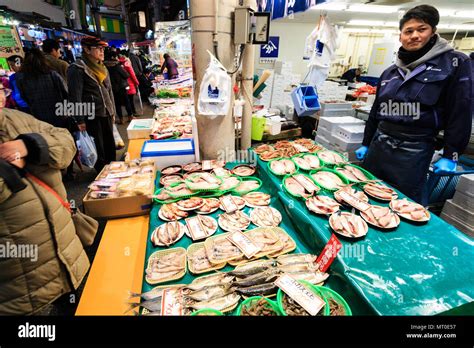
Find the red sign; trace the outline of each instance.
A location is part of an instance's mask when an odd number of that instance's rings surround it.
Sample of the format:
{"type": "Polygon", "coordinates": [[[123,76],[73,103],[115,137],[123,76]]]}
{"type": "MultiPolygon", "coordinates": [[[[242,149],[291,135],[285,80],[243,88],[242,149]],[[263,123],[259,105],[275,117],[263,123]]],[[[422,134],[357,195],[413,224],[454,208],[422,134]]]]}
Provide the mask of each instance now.
{"type": "Polygon", "coordinates": [[[338,252],[342,248],[342,244],[333,233],[330,239],[318,257],[316,261],[319,265],[319,270],[324,273],[330,266],[336,257],[338,252]]]}

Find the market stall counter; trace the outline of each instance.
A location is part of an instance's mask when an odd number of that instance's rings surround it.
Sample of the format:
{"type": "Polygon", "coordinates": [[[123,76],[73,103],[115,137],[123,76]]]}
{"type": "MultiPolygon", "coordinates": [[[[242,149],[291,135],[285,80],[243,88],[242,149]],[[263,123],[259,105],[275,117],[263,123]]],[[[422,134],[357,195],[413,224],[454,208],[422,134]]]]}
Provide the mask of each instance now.
{"type": "MultiPolygon", "coordinates": [[[[474,314],[474,241],[435,215],[431,214],[428,222],[412,222],[402,218],[397,228],[383,229],[370,226],[366,235],[360,238],[348,238],[337,235],[343,246],[331,268],[333,274],[330,278],[338,280],[331,286],[352,304],[358,301],[364,301],[370,308],[371,312],[381,315],[434,315],[443,313],[474,314]]],[[[268,184],[269,192],[278,196],[287,214],[291,219],[299,236],[311,251],[320,251],[334,232],[328,221],[328,217],[310,212],[305,204],[305,200],[293,197],[283,188],[282,177],[272,173],[267,162],[263,161],[259,155],[257,165],[262,181],[268,184]]],[[[388,206],[388,202],[382,202],[371,197],[369,203],[378,206],[388,206]]],[[[399,200],[407,197],[395,190],[399,200]]],[[[333,193],[323,190],[325,195],[332,197],[333,193]]]]}

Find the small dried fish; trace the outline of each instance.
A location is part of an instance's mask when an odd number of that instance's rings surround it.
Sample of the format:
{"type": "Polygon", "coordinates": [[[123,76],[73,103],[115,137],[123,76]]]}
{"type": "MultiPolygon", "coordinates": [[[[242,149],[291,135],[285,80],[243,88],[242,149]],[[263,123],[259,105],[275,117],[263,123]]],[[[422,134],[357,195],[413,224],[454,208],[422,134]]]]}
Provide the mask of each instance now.
{"type": "Polygon", "coordinates": [[[278,316],[278,314],[267,301],[263,298],[259,300],[251,302],[251,303],[242,307],[241,314],[243,316],[278,316]]]}
{"type": "Polygon", "coordinates": [[[204,288],[197,291],[194,291],[184,296],[195,301],[209,301],[221,297],[225,296],[229,294],[233,291],[231,288],[230,284],[222,284],[204,288]]]}
{"type": "Polygon", "coordinates": [[[267,283],[254,285],[255,286],[243,287],[238,288],[235,290],[245,296],[267,296],[276,294],[278,288],[273,281],[267,283]]]}
{"type": "Polygon", "coordinates": [[[202,301],[187,305],[187,307],[197,310],[208,308],[217,310],[222,311],[229,308],[235,307],[240,300],[241,296],[235,293],[231,293],[231,294],[218,298],[208,301],[202,301]]]}
{"type": "Polygon", "coordinates": [[[202,289],[206,287],[209,287],[221,284],[229,284],[233,281],[234,277],[225,273],[216,273],[208,275],[197,278],[191,283],[185,286],[185,288],[195,291],[202,289]]]}

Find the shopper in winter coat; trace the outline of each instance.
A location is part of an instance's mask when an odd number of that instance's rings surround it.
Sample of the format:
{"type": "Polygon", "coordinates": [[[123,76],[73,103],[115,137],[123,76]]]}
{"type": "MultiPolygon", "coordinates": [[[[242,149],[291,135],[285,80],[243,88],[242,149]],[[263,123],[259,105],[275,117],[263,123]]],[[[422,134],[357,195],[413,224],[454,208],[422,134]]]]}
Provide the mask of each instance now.
{"type": "Polygon", "coordinates": [[[166,68],[167,72],[167,75],[170,80],[178,77],[179,75],[178,69],[178,65],[175,60],[172,59],[169,54],[164,54],[163,59],[164,57],[164,61],[161,68],[162,74],[166,68]]]}
{"type": "Polygon", "coordinates": [[[55,40],[51,39],[47,39],[43,41],[42,49],[45,54],[47,62],[51,69],[59,73],[64,80],[67,81],[67,71],[69,64],[60,58],[61,56],[61,51],[59,43],[55,40]]]}
{"type": "Polygon", "coordinates": [[[396,187],[415,201],[422,202],[423,190],[429,168],[435,149],[435,138],[440,130],[444,130],[444,157],[434,164],[434,173],[455,172],[457,159],[463,152],[468,144],[471,132],[472,104],[472,73],[469,58],[462,53],[454,51],[447,41],[436,34],[436,27],[439,21],[439,13],[434,7],[427,5],[420,5],[408,11],[400,21],[400,39],[402,46],[399,51],[396,63],[383,72],[377,87],[376,99],[372,108],[365,130],[363,146],[356,151],[357,157],[364,160],[364,166],[375,175],[396,187]]]}
{"type": "Polygon", "coordinates": [[[17,84],[17,74],[20,70],[23,63],[23,58],[18,55],[14,55],[7,58],[8,63],[10,68],[14,73],[10,75],[9,80],[9,86],[12,91],[11,97],[14,102],[14,107],[21,111],[26,113],[30,113],[28,105],[21,97],[20,91],[17,84]]]}
{"type": "Polygon", "coordinates": [[[20,111],[3,108],[5,96],[0,85],[0,243],[3,247],[0,271],[0,315],[24,315],[35,314],[60,297],[78,288],[88,271],[90,264],[69,212],[52,193],[24,174],[29,173],[45,183],[67,202],[66,191],[62,183],[60,169],[67,167],[73,158],[76,149],[73,139],[67,130],[54,127],[20,111]]]}
{"type": "Polygon", "coordinates": [[[129,119],[130,122],[137,113],[135,108],[134,101],[134,97],[137,93],[137,87],[139,86],[139,82],[132,67],[130,60],[124,55],[120,55],[119,60],[122,64],[125,70],[130,76],[128,79],[128,85],[127,93],[126,104],[125,104],[129,119]]]}
{"type": "Polygon", "coordinates": [[[106,58],[105,64],[109,72],[114,98],[117,117],[117,124],[123,124],[122,105],[124,104],[127,97],[126,89],[129,85],[128,83],[128,79],[130,76],[124,69],[122,65],[118,60],[118,55],[115,51],[111,51],[106,58]]]}
{"type": "MultiPolygon", "coordinates": [[[[104,49],[107,44],[99,39],[94,37],[87,37],[81,40],[83,51],[81,58],[69,66],[68,73],[69,100],[74,103],[87,103],[88,106],[92,106],[93,114],[85,113],[76,115],[80,130],[88,132],[94,139],[98,155],[98,159],[95,168],[99,173],[106,164],[116,160],[115,140],[113,134],[113,124],[116,112],[115,109],[115,103],[110,79],[107,68],[103,63],[104,59],[104,49]]],[[[87,107],[88,111],[92,108],[87,107]]]]}
{"type": "Polygon", "coordinates": [[[16,81],[21,97],[30,107],[30,113],[38,119],[48,123],[56,127],[70,128],[69,118],[63,114],[58,106],[68,99],[67,87],[62,77],[48,66],[44,53],[40,50],[35,48],[30,50],[25,59],[20,71],[16,75],[16,81]]]}

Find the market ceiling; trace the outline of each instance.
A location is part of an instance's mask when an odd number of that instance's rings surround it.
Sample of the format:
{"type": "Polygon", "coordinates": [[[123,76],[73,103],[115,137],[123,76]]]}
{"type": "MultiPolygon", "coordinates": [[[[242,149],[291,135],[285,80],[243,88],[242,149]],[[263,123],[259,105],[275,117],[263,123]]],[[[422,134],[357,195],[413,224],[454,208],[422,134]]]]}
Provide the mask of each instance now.
{"type": "Polygon", "coordinates": [[[61,29],[62,24],[58,22],[54,22],[48,17],[38,13],[34,12],[21,12],[10,9],[8,6],[0,6],[0,15],[4,14],[8,16],[12,16],[13,17],[20,22],[28,24],[35,24],[47,28],[57,29],[61,29]]]}
{"type": "MultiPolygon", "coordinates": [[[[318,5],[304,12],[297,13],[287,18],[278,20],[284,22],[309,23],[317,23],[319,19],[320,14],[326,12],[332,23],[356,30],[362,28],[371,28],[397,31],[398,27],[398,22],[400,14],[413,7],[421,4],[424,2],[405,0],[380,0],[370,1],[370,4],[364,4],[360,1],[350,0],[340,1],[336,0],[318,5]]],[[[440,23],[437,29],[443,33],[453,32],[457,29],[460,31],[474,31],[474,8],[472,0],[455,0],[451,1],[443,0],[430,0],[429,4],[435,6],[440,12],[440,23]]]]}

